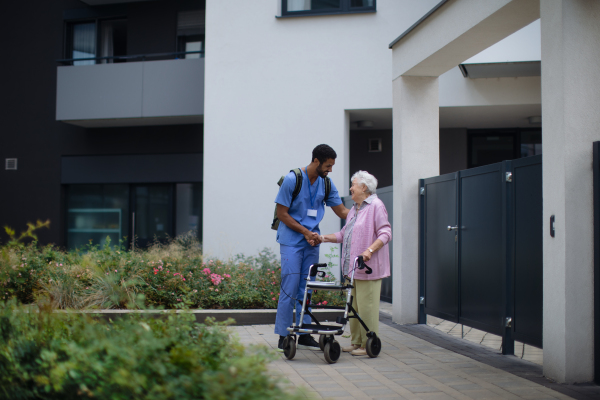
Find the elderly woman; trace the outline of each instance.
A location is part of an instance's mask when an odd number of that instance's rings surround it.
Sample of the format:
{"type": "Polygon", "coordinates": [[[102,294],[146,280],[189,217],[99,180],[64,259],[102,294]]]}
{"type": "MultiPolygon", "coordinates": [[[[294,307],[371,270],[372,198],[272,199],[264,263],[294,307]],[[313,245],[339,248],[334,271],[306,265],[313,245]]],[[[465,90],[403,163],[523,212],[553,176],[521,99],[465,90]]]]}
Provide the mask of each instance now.
{"type": "MultiPolygon", "coordinates": [[[[376,195],[377,179],[366,171],[358,171],[351,178],[352,185],[350,191],[354,205],[347,215],[346,224],[340,232],[323,236],[320,241],[338,243],[342,243],[342,271],[345,278],[350,275],[356,257],[362,255],[365,262],[374,271],[369,276],[364,270],[355,269],[353,296],[353,306],[368,327],[378,335],[379,305],[382,279],[390,275],[389,249],[388,244],[392,237],[391,226],[388,220],[388,214],[384,204],[376,195]]],[[[367,333],[356,318],[351,318],[350,322],[351,336],[351,346],[343,348],[343,351],[349,352],[353,355],[366,355],[367,333]]]]}

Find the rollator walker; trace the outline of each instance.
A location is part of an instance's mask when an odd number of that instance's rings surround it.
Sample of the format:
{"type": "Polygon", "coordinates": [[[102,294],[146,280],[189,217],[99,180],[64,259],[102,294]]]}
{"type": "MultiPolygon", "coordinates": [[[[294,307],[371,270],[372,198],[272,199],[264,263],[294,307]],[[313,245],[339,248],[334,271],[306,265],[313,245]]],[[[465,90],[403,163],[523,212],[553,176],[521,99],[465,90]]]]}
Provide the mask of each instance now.
{"type": "Polygon", "coordinates": [[[319,268],[326,268],[327,264],[323,263],[311,265],[306,280],[303,302],[297,299],[302,307],[299,321],[287,328],[288,333],[283,343],[283,352],[287,359],[292,360],[296,353],[296,347],[297,333],[319,334],[319,347],[324,353],[324,357],[327,362],[332,364],[337,362],[342,352],[340,344],[335,340],[334,336],[343,334],[346,324],[350,318],[356,318],[367,332],[366,353],[372,358],[377,357],[381,350],[381,341],[374,332],[369,329],[352,305],[353,299],[352,293],[355,269],[366,269],[366,274],[372,274],[372,269],[365,264],[361,255],[354,259],[354,267],[351,271],[349,284],[343,277],[343,281],[339,286],[334,282],[323,282],[311,281],[315,276],[324,277],[326,271],[319,271],[319,268]],[[336,317],[336,324],[322,325],[310,311],[309,307],[316,306],[311,301],[310,289],[334,291],[346,291],[346,307],[330,306],[317,306],[321,308],[339,310],[344,310],[344,317],[336,317]],[[304,325],[303,320],[305,314],[309,315],[313,323],[304,325]],[[350,316],[348,311],[353,312],[350,316]]]}

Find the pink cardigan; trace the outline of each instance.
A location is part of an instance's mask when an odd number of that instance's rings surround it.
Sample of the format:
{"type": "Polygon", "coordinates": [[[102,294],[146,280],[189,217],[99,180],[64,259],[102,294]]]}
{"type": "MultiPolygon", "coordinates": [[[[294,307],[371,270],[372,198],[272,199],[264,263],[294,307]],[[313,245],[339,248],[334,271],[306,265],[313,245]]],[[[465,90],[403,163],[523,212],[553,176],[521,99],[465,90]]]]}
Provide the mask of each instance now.
{"type": "MultiPolygon", "coordinates": [[[[365,210],[359,213],[353,229],[350,250],[350,267],[352,268],[355,258],[361,254],[378,239],[384,243],[384,246],[373,254],[367,265],[372,268],[373,273],[368,275],[364,272],[367,270],[356,270],[354,275],[355,279],[364,280],[375,280],[384,278],[390,276],[389,248],[388,244],[392,237],[391,226],[388,220],[388,213],[382,201],[375,194],[375,198],[365,210]]],[[[345,225],[340,232],[335,233],[337,243],[342,243],[346,227],[345,225]]],[[[350,221],[356,213],[355,206],[353,206],[347,216],[347,221],[350,221]]],[[[342,254],[341,263],[346,256],[342,245],[342,254]]]]}

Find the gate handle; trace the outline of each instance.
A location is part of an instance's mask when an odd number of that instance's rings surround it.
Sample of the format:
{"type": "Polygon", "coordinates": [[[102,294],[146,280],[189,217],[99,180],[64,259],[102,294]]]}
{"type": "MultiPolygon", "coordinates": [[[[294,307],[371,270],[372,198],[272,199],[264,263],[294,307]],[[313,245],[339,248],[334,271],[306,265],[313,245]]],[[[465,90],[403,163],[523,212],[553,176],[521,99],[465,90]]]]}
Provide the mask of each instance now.
{"type": "Polygon", "coordinates": [[[449,231],[454,230],[458,230],[459,227],[457,226],[448,226],[447,229],[449,231]]]}

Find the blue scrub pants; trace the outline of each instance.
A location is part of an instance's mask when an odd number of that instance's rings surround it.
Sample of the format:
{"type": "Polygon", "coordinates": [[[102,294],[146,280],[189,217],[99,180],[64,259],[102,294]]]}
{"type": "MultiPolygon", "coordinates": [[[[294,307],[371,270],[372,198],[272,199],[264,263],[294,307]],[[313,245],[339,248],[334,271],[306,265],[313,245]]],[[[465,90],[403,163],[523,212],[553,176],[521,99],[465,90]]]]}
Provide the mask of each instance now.
{"type": "MultiPolygon", "coordinates": [[[[296,307],[296,321],[299,321],[301,310],[300,304],[290,296],[302,301],[304,297],[304,292],[306,285],[306,278],[308,275],[310,266],[317,263],[319,258],[319,246],[293,247],[292,246],[280,245],[281,263],[281,274],[282,280],[275,325],[275,334],[282,336],[288,336],[287,328],[293,324],[293,312],[294,304],[296,307]]],[[[305,315],[302,323],[308,324],[312,322],[310,316],[305,315]]]]}

